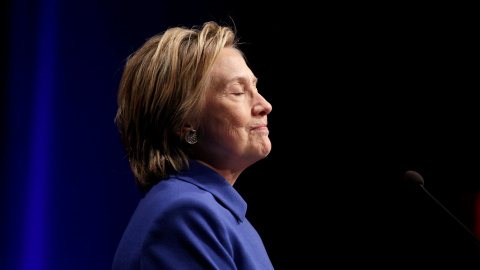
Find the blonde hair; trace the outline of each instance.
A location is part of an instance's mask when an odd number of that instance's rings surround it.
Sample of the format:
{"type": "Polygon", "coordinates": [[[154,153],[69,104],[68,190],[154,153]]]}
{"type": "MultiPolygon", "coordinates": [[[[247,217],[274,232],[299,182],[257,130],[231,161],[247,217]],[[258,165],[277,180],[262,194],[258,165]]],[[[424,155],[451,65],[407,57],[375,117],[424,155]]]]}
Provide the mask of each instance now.
{"type": "Polygon", "coordinates": [[[237,48],[237,42],[234,31],[230,27],[222,26],[214,22],[206,22],[201,28],[196,27],[190,28],[180,27],[170,28],[163,33],[154,36],[149,39],[135,52],[128,57],[120,83],[118,94],[118,108],[115,120],[118,128],[138,187],[145,193],[154,185],[171,173],[182,171],[188,164],[188,149],[182,138],[178,133],[187,122],[199,125],[199,118],[204,108],[204,98],[207,87],[209,73],[222,48],[227,47],[237,48]]]}

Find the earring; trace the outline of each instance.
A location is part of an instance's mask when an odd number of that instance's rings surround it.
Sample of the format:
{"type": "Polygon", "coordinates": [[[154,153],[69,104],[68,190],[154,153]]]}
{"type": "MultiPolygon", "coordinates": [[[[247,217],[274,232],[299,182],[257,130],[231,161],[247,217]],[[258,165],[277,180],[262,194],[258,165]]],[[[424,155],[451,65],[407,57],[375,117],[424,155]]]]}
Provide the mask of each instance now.
{"type": "Polygon", "coordinates": [[[196,130],[189,130],[189,131],[185,133],[185,141],[190,144],[194,144],[198,142],[198,140],[196,130]]]}

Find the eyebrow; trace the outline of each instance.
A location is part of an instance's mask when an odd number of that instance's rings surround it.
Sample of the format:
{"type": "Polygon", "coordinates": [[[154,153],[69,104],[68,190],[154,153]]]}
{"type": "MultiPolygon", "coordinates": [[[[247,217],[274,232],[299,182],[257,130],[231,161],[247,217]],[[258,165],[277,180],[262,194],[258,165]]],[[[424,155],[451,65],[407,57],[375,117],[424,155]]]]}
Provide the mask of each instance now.
{"type": "MultiPolygon", "coordinates": [[[[235,76],[227,80],[226,83],[228,85],[234,82],[240,82],[244,83],[244,82],[248,81],[248,78],[244,76],[238,75],[239,76],[235,76]]],[[[258,83],[258,79],[255,75],[253,78],[253,83],[256,84],[258,83]]]]}

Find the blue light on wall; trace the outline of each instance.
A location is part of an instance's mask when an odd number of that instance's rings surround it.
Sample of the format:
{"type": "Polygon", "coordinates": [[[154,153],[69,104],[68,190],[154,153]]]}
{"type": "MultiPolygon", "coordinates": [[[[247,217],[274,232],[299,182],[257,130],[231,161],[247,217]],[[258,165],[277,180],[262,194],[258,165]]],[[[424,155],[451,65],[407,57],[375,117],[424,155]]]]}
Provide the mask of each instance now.
{"type": "MultiPolygon", "coordinates": [[[[10,93],[18,93],[10,95],[9,103],[10,107],[23,108],[31,114],[26,118],[30,120],[29,134],[25,137],[28,141],[13,143],[23,148],[13,150],[24,153],[24,159],[16,161],[17,166],[10,168],[10,172],[13,176],[16,170],[25,169],[24,179],[16,179],[24,184],[24,190],[19,195],[23,198],[24,204],[17,211],[24,214],[20,224],[21,231],[20,246],[18,256],[20,265],[18,269],[48,269],[46,257],[46,252],[50,249],[48,245],[49,209],[49,195],[52,175],[51,153],[53,138],[52,130],[55,123],[54,112],[56,58],[57,0],[42,0],[36,10],[24,8],[33,5],[29,2],[17,1],[13,7],[13,28],[11,32],[10,47],[12,52],[10,61],[12,66],[20,59],[15,57],[26,53],[23,43],[29,35],[33,35],[36,42],[32,44],[28,44],[33,53],[32,70],[28,70],[28,65],[21,69],[11,69],[11,75],[10,93]],[[14,83],[22,80],[32,80],[30,87],[14,83]],[[31,109],[25,108],[25,97],[30,97],[31,109]],[[29,20],[31,24],[30,29],[34,32],[25,32],[25,25],[29,20]],[[33,19],[24,20],[33,14],[27,12],[34,13],[33,19]],[[18,89],[22,86],[28,88],[18,89]]],[[[16,115],[11,114],[10,122],[21,121],[27,119],[15,119],[16,115]]],[[[20,140],[23,136],[19,136],[16,140],[20,140]]]]}
{"type": "Polygon", "coordinates": [[[120,14],[128,13],[130,3],[97,1],[17,0],[9,2],[8,11],[3,11],[8,17],[6,65],[8,70],[2,94],[6,99],[1,109],[1,120],[6,122],[1,126],[0,215],[0,270],[106,269],[110,267],[117,244],[140,195],[135,185],[119,136],[113,121],[116,111],[116,94],[123,61],[135,45],[142,42],[146,34],[141,33],[141,41],[124,34],[137,33],[136,28],[120,14]]]}

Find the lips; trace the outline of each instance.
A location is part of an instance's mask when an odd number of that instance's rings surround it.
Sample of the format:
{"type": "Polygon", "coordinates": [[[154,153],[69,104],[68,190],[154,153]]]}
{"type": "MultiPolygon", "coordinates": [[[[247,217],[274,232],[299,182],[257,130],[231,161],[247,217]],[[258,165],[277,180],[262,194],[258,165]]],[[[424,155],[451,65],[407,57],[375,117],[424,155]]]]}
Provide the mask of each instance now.
{"type": "Polygon", "coordinates": [[[258,125],[255,125],[253,128],[253,130],[259,130],[268,129],[267,126],[267,124],[262,124],[258,125]]]}

